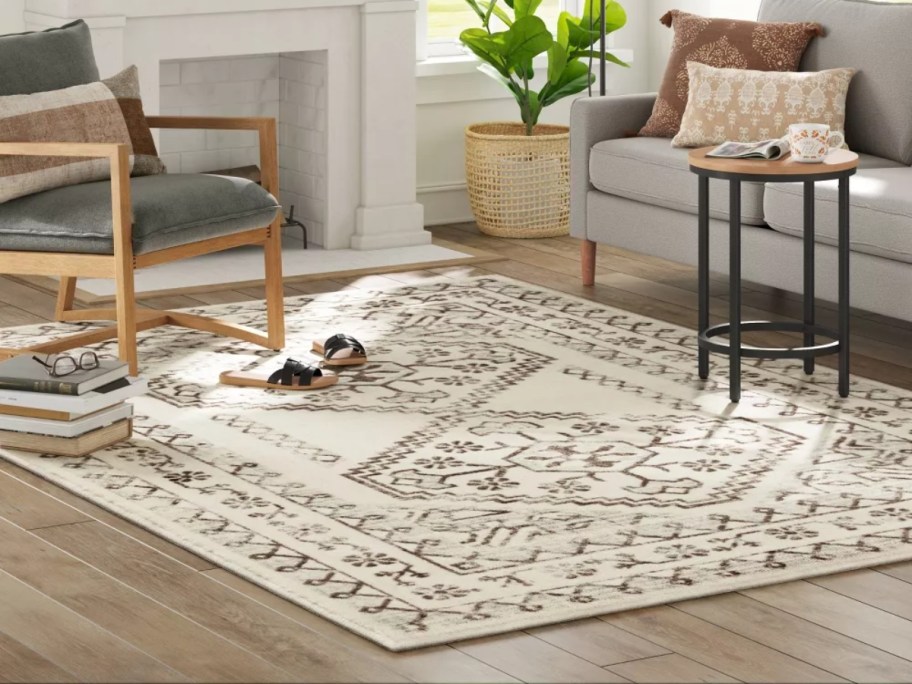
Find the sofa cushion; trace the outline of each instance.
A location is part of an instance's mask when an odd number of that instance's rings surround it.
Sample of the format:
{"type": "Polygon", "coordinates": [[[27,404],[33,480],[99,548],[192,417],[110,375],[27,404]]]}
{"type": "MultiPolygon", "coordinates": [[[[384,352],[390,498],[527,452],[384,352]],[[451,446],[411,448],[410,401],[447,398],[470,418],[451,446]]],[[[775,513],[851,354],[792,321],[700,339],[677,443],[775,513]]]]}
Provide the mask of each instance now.
{"type": "MultiPolygon", "coordinates": [[[[672,148],[668,139],[637,137],[603,141],[593,146],[590,158],[590,181],[598,190],[645,203],[697,214],[698,186],[697,176],[689,170],[688,150],[672,148]]],[[[742,223],[750,225],[763,225],[763,183],[742,183],[742,223]]],[[[727,181],[710,180],[710,215],[716,218],[728,219],[729,194],[727,181]]]]}
{"type": "MultiPolygon", "coordinates": [[[[850,181],[850,241],[853,251],[870,254],[912,264],[912,169],[905,167],[861,169],[850,181]]],[[[776,231],[797,236],[803,236],[803,188],[801,184],[769,184],[765,194],[765,211],[768,224],[776,231]]],[[[817,183],[815,226],[816,238],[818,242],[834,245],[838,244],[838,181],[817,183]]]]}
{"type": "Polygon", "coordinates": [[[0,36],[0,96],[26,94],[55,90],[98,81],[99,74],[94,56],[89,28],[84,21],[79,20],[58,28],[54,28],[39,32],[32,32],[0,36]]]}
{"type": "Polygon", "coordinates": [[[825,37],[813,41],[802,59],[801,71],[818,71],[832,68],[851,67],[858,71],[849,90],[847,103],[846,126],[847,141],[851,149],[902,162],[908,165],[912,164],[912,119],[909,108],[912,97],[912,80],[909,76],[909,66],[912,62],[912,4],[878,3],[855,0],[764,0],[759,15],[760,21],[817,21],[824,27],[825,37]]]}
{"type": "MultiPolygon", "coordinates": [[[[131,182],[134,252],[139,254],[267,226],[274,220],[280,208],[275,198],[257,184],[245,179],[199,174],[163,174],[133,178],[131,182]]],[[[64,187],[16,199],[0,205],[0,248],[7,250],[113,254],[111,192],[109,180],[64,187]]]]}

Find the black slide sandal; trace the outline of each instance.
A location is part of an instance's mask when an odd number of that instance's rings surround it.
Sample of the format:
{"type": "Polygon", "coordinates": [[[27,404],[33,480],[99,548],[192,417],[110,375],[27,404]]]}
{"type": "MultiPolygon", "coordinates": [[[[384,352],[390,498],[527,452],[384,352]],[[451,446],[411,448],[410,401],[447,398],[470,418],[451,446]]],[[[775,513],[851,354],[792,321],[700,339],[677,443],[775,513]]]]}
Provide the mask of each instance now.
{"type": "Polygon", "coordinates": [[[342,366],[361,365],[368,362],[365,346],[352,336],[340,333],[332,336],[323,342],[314,341],[312,351],[323,356],[325,366],[342,366]]]}
{"type": "Polygon", "coordinates": [[[220,376],[220,383],[233,386],[292,391],[305,391],[322,389],[335,385],[338,381],[338,377],[334,375],[324,375],[322,370],[314,365],[301,363],[294,359],[289,358],[281,369],[276,371],[266,378],[257,373],[241,371],[225,371],[220,376]]]}

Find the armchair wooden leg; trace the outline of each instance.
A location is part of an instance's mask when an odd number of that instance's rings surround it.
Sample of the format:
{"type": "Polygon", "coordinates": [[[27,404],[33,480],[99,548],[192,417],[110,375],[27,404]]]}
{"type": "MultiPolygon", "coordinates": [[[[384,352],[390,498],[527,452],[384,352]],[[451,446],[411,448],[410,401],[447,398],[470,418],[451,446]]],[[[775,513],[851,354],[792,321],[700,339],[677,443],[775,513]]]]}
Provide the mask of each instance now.
{"type": "Polygon", "coordinates": [[[270,348],[277,351],[282,349],[285,344],[284,304],[282,262],[281,220],[277,218],[270,228],[269,237],[264,245],[265,253],[265,281],[267,312],[268,338],[270,348]]]}
{"type": "Polygon", "coordinates": [[[115,305],[119,358],[128,363],[131,375],[138,375],[137,342],[137,323],[134,281],[134,271],[135,267],[132,237],[131,195],[128,147],[120,144],[116,158],[112,159],[112,207],[116,301],[115,305]]]}
{"type": "Polygon", "coordinates": [[[597,243],[589,240],[582,240],[581,245],[582,284],[585,286],[593,286],[595,282],[596,254],[597,248],[597,243]]]}
{"type": "Polygon", "coordinates": [[[65,313],[72,310],[75,294],[77,279],[76,277],[61,277],[60,282],[56,307],[55,316],[56,320],[61,321],[65,320],[65,313]]]}
{"type": "Polygon", "coordinates": [[[136,307],[134,285],[134,273],[131,256],[129,262],[125,264],[120,263],[121,259],[117,265],[116,278],[116,316],[119,359],[129,364],[131,376],[138,374],[137,340],[136,307]]]}

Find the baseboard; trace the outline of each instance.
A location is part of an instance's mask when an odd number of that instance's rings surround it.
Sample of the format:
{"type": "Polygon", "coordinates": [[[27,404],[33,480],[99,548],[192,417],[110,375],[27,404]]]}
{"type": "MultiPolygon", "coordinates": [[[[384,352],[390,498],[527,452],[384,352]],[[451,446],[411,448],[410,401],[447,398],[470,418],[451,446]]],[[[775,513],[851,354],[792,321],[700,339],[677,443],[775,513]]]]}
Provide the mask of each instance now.
{"type": "Polygon", "coordinates": [[[468,195],[466,183],[462,182],[449,184],[431,184],[419,186],[417,193],[419,202],[424,205],[424,224],[430,226],[469,222],[474,220],[468,195]]]}
{"type": "Polygon", "coordinates": [[[430,244],[432,240],[431,234],[424,229],[423,217],[424,209],[420,203],[415,203],[374,207],[360,207],[356,213],[356,232],[351,238],[350,248],[360,250],[370,250],[430,244]]]}

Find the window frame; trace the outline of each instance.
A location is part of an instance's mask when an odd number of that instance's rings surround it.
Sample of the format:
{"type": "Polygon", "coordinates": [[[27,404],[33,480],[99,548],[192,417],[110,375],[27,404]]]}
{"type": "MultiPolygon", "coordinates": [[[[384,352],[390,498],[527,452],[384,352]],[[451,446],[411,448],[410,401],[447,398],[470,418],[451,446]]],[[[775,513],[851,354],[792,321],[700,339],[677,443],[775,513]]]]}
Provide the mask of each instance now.
{"type": "MultiPolygon", "coordinates": [[[[418,61],[423,61],[456,57],[471,54],[456,40],[443,40],[431,41],[429,35],[428,6],[429,0],[419,0],[419,5],[417,23],[417,53],[418,61]]],[[[569,11],[577,17],[586,0],[559,0],[561,11],[569,11]]]]}

